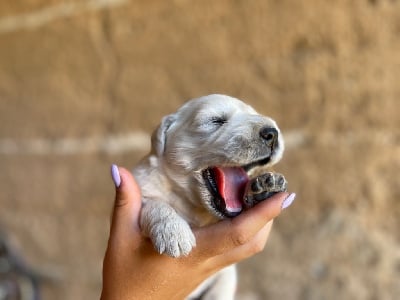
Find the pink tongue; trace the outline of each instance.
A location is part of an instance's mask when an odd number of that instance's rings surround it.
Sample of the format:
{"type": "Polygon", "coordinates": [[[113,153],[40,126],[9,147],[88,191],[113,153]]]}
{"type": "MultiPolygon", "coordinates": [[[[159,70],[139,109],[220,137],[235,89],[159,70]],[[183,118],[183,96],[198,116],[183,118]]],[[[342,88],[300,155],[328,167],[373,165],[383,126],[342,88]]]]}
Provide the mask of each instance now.
{"type": "Polygon", "coordinates": [[[215,177],[219,192],[224,200],[226,205],[226,210],[230,212],[240,212],[242,209],[242,200],[244,196],[246,185],[249,179],[246,172],[242,168],[238,167],[214,167],[215,177]]]}

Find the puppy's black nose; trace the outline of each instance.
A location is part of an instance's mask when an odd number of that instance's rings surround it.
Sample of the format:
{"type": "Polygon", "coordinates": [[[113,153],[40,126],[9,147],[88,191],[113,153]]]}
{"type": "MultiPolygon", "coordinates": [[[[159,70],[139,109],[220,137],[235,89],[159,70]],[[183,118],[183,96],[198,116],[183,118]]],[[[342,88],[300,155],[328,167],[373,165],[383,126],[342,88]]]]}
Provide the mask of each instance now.
{"type": "Polygon", "coordinates": [[[277,129],[270,127],[266,127],[268,126],[261,128],[260,133],[260,135],[264,140],[267,144],[268,146],[273,147],[276,145],[278,138],[278,133],[277,129]]]}

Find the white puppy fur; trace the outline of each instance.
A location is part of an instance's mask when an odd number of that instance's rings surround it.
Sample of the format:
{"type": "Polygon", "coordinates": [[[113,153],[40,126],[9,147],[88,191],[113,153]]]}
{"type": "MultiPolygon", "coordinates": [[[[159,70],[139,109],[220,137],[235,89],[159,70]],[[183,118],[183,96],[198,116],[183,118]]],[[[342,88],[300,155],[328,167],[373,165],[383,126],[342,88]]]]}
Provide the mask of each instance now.
{"type": "MultiPolygon", "coordinates": [[[[152,148],[150,154],[142,160],[133,172],[141,188],[143,204],[140,221],[142,232],[151,239],[157,251],[175,257],[189,254],[196,242],[191,226],[202,226],[216,222],[224,217],[233,217],[241,212],[242,206],[238,200],[244,191],[235,189],[233,184],[225,183],[235,176],[245,186],[245,171],[249,177],[265,172],[266,168],[280,160],[284,147],[283,140],[276,123],[271,119],[257,113],[253,108],[239,100],[225,95],[210,95],[188,101],[177,112],[163,118],[161,123],[152,136],[152,148]],[[226,191],[217,191],[222,188],[222,182],[227,185],[226,191]],[[269,129],[273,132],[271,137],[269,129]]],[[[234,299],[236,280],[234,267],[230,266],[211,277],[196,290],[189,298],[201,295],[202,299],[234,299]]]]}

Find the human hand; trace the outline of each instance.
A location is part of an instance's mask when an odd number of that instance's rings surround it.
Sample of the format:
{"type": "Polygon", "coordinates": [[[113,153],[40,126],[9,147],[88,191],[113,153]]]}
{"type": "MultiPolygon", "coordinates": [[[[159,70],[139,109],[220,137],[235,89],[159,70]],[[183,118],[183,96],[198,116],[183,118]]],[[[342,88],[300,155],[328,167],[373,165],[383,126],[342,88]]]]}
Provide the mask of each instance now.
{"type": "Polygon", "coordinates": [[[206,278],[225,267],[249,257],[263,250],[268,238],[274,218],[293,202],[296,194],[279,193],[249,210],[232,219],[223,220],[215,224],[200,228],[194,228],[197,245],[187,257],[175,258],[160,254],[155,251],[150,240],[142,236],[139,226],[139,218],[141,206],[141,197],[139,188],[130,172],[125,169],[113,166],[113,179],[116,186],[116,193],[111,223],[109,240],[103,263],[103,284],[101,300],[154,299],[183,299],[188,295],[206,278]]]}

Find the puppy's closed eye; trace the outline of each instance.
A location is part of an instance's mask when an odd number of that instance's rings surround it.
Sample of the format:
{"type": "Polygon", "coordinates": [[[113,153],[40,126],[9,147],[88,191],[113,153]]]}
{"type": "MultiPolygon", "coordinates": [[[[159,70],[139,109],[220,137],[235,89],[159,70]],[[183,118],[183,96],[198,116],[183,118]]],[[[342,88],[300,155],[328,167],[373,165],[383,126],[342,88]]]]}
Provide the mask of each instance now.
{"type": "Polygon", "coordinates": [[[210,118],[210,122],[214,125],[221,126],[223,125],[228,121],[226,116],[217,116],[210,118]]]}
{"type": "Polygon", "coordinates": [[[204,132],[208,134],[216,131],[221,128],[222,126],[228,122],[228,118],[225,116],[221,115],[217,115],[215,116],[204,118],[200,118],[193,124],[196,124],[197,129],[200,133],[204,133],[204,132]]]}

